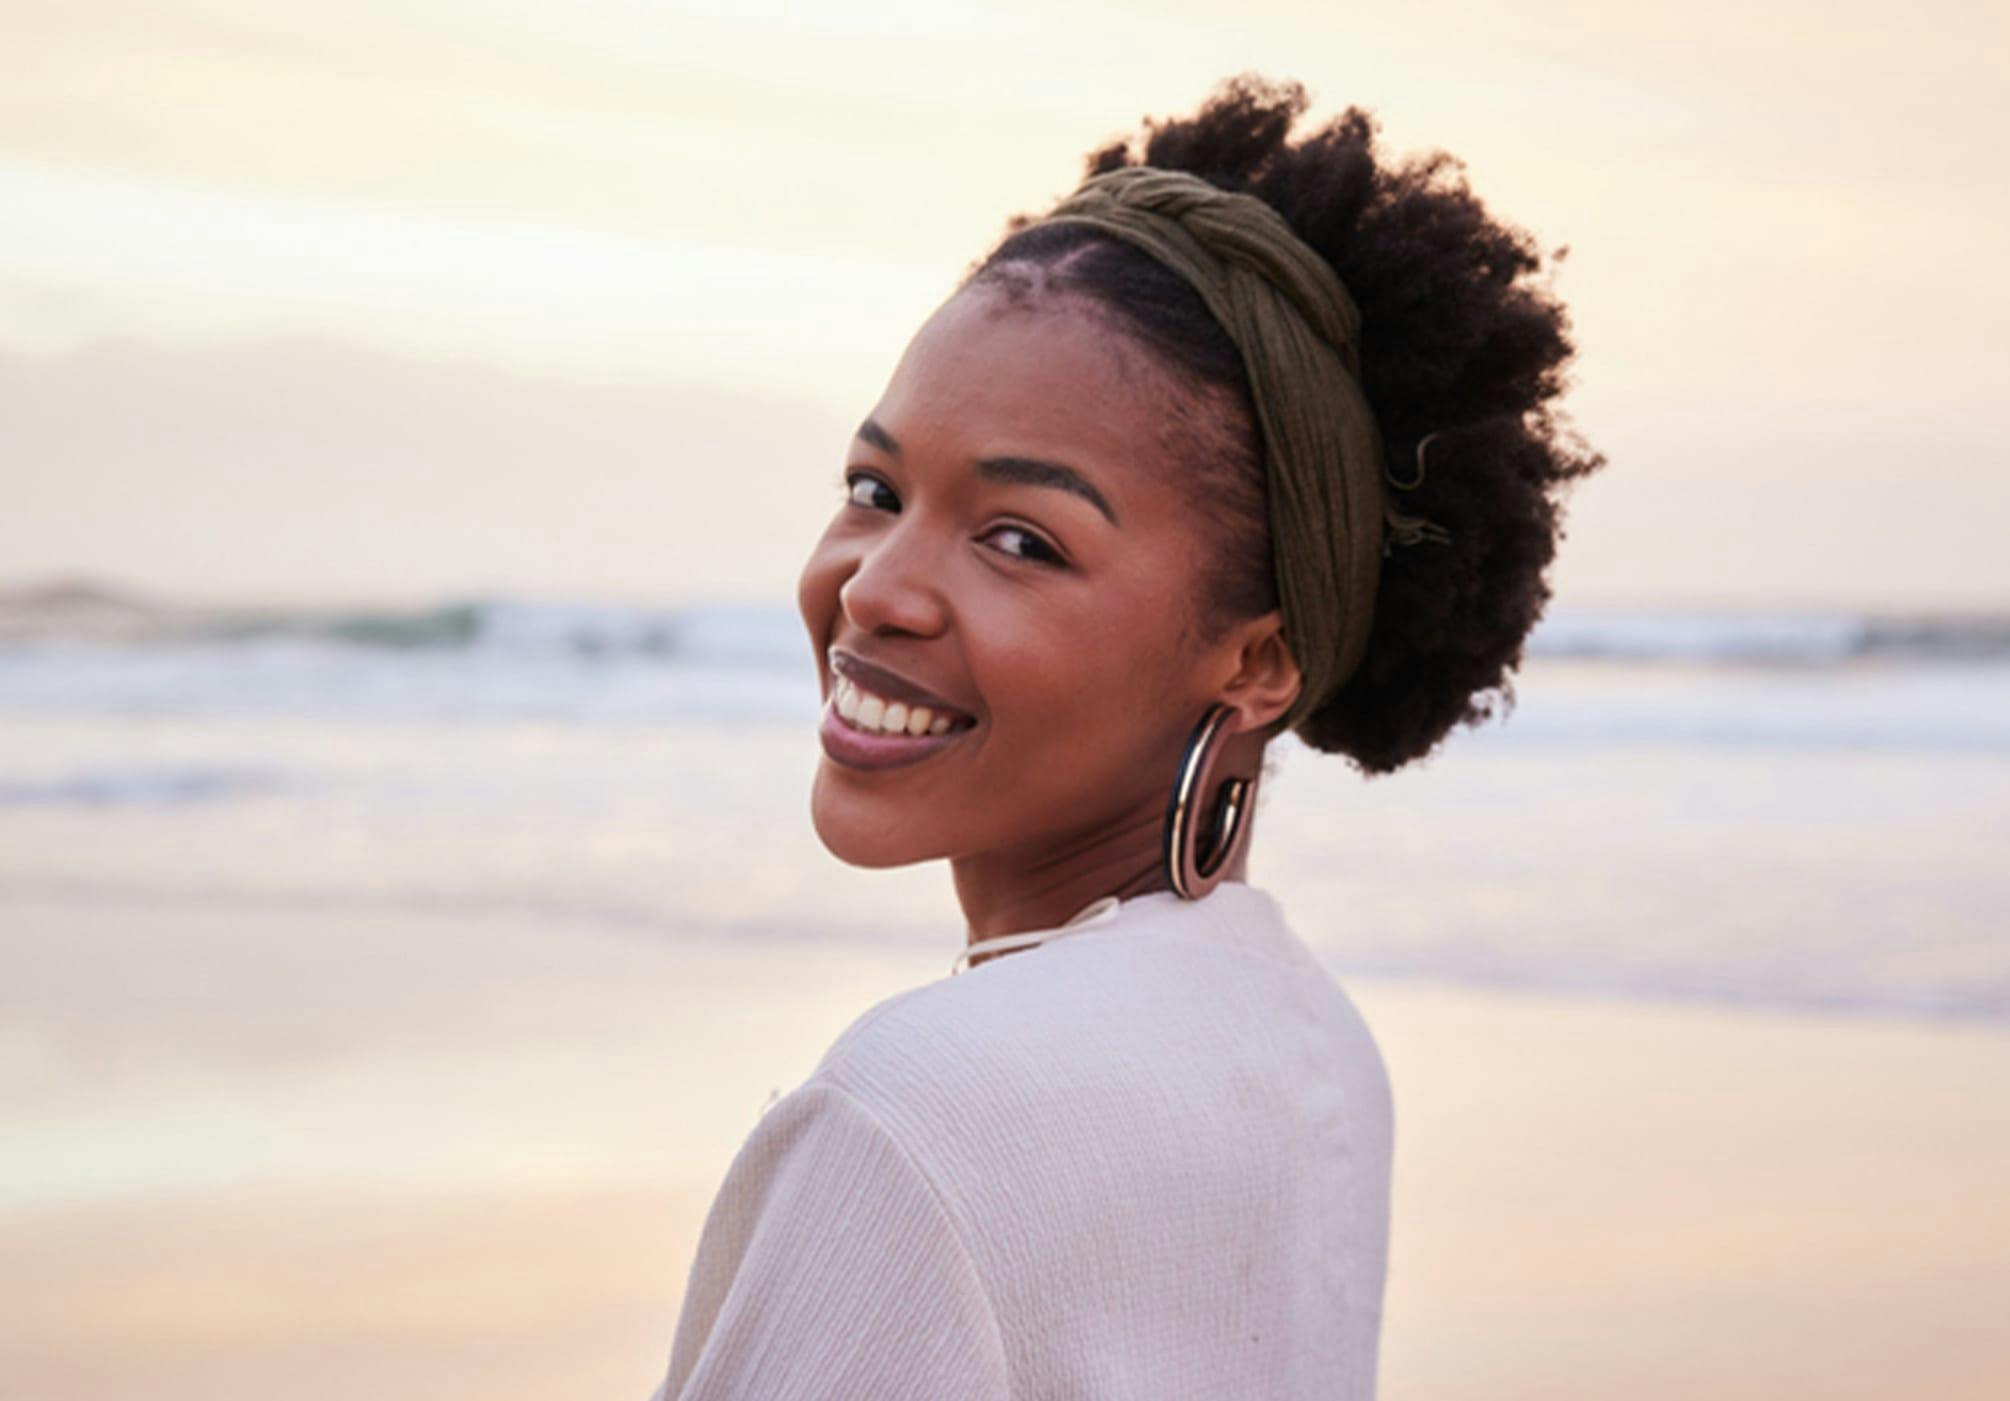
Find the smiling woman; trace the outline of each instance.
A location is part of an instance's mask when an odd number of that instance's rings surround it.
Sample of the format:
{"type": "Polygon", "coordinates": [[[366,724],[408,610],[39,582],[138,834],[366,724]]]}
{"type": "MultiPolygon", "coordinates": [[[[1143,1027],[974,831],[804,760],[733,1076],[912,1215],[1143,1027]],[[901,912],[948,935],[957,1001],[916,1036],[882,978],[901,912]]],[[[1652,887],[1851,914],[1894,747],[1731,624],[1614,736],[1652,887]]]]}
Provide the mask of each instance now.
{"type": "Polygon", "coordinates": [[[865,1011],[799,1087],[771,1108],[734,1162],[704,1228],[660,1398],[1372,1397],[1387,1254],[1393,1110],[1381,1054],[1354,1006],[1246,872],[1266,745],[1286,731],[1375,775],[1425,756],[1456,724],[1484,719],[1542,608],[1561,520],[1553,489],[1603,460],[1562,443],[1550,408],[1572,345],[1525,234],[1492,220],[1445,156],[1387,166],[1359,110],[1294,143],[1302,90],[1232,81],[1198,114],[1092,156],[1084,186],[1040,220],[1023,219],[917,333],[850,444],[838,510],[800,574],[798,596],[826,700],[810,816],[830,851],[865,868],[947,860],[967,927],[951,974],[865,1011]]]}
{"type": "Polygon", "coordinates": [[[877,763],[857,763],[861,730],[891,726],[887,710],[846,717],[841,704],[825,713],[826,763],[814,783],[813,814],[821,839],[842,859],[871,867],[950,857],[972,930],[981,935],[1050,925],[1098,895],[1145,890],[1168,778],[1193,719],[1221,687],[1265,721],[1291,700],[1298,674],[1273,625],[1256,621],[1198,666],[1182,608],[1207,547],[1162,410],[1176,386],[1127,339],[1070,298],[1037,311],[981,284],[952,299],[917,334],[858,440],[846,476],[852,492],[802,574],[799,601],[834,675],[894,704],[922,689],[973,722],[912,757],[932,760],[901,774],[897,802],[877,763]],[[1074,854],[1049,880],[1027,881],[1026,864],[1059,847],[1074,854]]]}

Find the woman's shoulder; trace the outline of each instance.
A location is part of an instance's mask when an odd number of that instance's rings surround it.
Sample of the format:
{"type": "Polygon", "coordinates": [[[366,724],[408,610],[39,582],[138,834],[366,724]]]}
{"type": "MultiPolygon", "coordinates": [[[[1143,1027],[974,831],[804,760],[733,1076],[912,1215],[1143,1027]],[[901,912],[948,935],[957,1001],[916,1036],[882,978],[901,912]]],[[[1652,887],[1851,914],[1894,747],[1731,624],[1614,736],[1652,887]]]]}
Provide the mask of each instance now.
{"type": "Polygon", "coordinates": [[[1143,1242],[1161,1223],[1154,1203],[1177,1202],[1197,1216],[1228,1221],[1254,1202],[1299,1198],[1310,1182],[1374,1170],[1391,1156],[1393,1125],[1388,1080],[1372,1038],[1339,986],[1261,927],[1262,904],[1234,895],[1220,905],[1154,903],[1141,914],[997,958],[888,998],[861,1015],[831,1046],[808,1083],[872,1123],[933,1188],[992,1276],[1010,1275],[1015,1258],[1048,1258],[1096,1230],[1143,1242]],[[1018,1235],[991,1255],[1003,1221],[1018,1235]]]}
{"type": "Polygon", "coordinates": [[[894,1125],[919,1133],[940,1132],[947,1124],[1008,1132],[1052,1120],[1061,1101],[1077,1111],[1088,1105],[1109,1131],[1170,1115],[1220,1089],[1220,1099],[1267,1114],[1341,1080],[1369,1095],[1387,1079],[1371,1034],[1345,993],[1286,925],[1277,902],[1260,888],[1225,884],[1201,902],[1156,895],[1125,901],[1114,919],[895,994],[863,1012],[833,1043],[817,1067],[816,1078],[842,1088],[894,1125]]]}
{"type": "Polygon", "coordinates": [[[1118,1030],[1150,1030],[1154,1011],[1165,1012],[1169,993],[1197,988],[1195,964],[1217,960],[1222,940],[1193,939],[1196,908],[1167,894],[1124,900],[1111,915],[1076,929],[1065,928],[1039,945],[995,955],[978,964],[891,995],[862,1012],[831,1045],[818,1069],[840,1079],[886,1075],[898,1080],[925,1067],[927,1083],[938,1087],[964,1073],[990,1083],[1067,1039],[1072,1031],[1094,1028],[1107,1049],[1118,1030]]]}

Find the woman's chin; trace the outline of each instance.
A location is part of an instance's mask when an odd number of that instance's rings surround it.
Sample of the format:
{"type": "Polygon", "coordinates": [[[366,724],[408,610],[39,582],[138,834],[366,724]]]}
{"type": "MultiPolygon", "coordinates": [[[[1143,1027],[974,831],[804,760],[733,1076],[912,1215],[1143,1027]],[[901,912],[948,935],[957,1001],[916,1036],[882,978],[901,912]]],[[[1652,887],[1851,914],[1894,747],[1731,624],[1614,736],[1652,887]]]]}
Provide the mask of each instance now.
{"type": "Polygon", "coordinates": [[[812,823],[821,842],[833,856],[851,866],[879,869],[910,865],[945,855],[939,846],[926,842],[913,827],[912,814],[903,814],[904,820],[891,820],[882,803],[860,800],[852,795],[834,793],[821,770],[812,790],[811,809],[812,823]]]}

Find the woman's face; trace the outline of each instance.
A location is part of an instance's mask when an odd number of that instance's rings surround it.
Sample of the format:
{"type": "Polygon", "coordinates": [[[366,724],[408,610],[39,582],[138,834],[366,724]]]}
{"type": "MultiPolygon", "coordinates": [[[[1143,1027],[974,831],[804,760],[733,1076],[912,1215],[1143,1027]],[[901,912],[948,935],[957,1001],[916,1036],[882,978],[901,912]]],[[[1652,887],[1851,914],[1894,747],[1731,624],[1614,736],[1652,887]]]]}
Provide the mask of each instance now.
{"type": "MultiPolygon", "coordinates": [[[[872,868],[1001,851],[1052,859],[1125,823],[1158,822],[1186,736],[1213,699],[1232,699],[1247,629],[1205,647],[1195,633],[1206,511],[1170,448],[1172,382],[1146,355],[1065,296],[1018,303],[983,285],[957,294],[919,330],[848,451],[845,498],[800,575],[798,602],[818,658],[826,707],[811,809],[821,840],[844,861],[872,868]],[[849,722],[838,713],[855,681],[864,714],[849,722]],[[928,696],[940,703],[917,719],[913,702],[928,696]]],[[[1286,691],[1246,725],[1263,724],[1290,701],[1286,691]]]]}

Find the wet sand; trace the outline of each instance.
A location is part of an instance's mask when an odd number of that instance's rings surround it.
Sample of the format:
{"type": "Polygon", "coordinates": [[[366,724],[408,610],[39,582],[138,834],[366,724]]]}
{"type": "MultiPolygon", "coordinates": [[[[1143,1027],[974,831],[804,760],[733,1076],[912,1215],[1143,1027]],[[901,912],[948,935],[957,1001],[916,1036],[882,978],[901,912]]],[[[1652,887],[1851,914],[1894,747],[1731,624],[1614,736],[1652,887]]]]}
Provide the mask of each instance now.
{"type": "MultiPolygon", "coordinates": [[[[761,960],[757,995],[743,954],[708,962],[636,941],[588,942],[561,967],[540,966],[535,1017],[489,987],[479,1025],[341,1049],[295,1043],[284,1055],[118,1057],[57,1021],[17,1020],[4,1146],[39,1164],[0,1211],[0,1343],[10,1395],[33,1401],[408,1397],[432,1401],[647,1396],[664,1364],[685,1273],[711,1189],[768,1091],[792,1080],[869,1000],[936,974],[935,959],[835,951],[761,960]],[[103,1090],[32,1092],[37,1061],[103,1090]],[[74,1150],[87,1185],[64,1191],[60,1153],[74,1150]],[[253,1153],[218,1146],[218,1135],[264,1132],[253,1153]]],[[[2010,1392],[2010,1032],[2002,1028],[1475,992],[1358,978],[1347,982],[1380,1039],[1396,1085],[1399,1162],[1381,1377],[1384,1401],[1514,1401],[1518,1398],[1995,1398],[2010,1392]]],[[[37,976],[65,982],[98,965],[87,912],[15,907],[49,942],[37,976]]],[[[437,926],[352,932],[346,951],[396,975],[403,949],[455,947],[437,926]]],[[[160,1048],[195,1044],[169,1002],[153,1002],[145,1041],[160,1048]]],[[[492,921],[464,934],[468,952],[509,944],[492,921]]]]}

